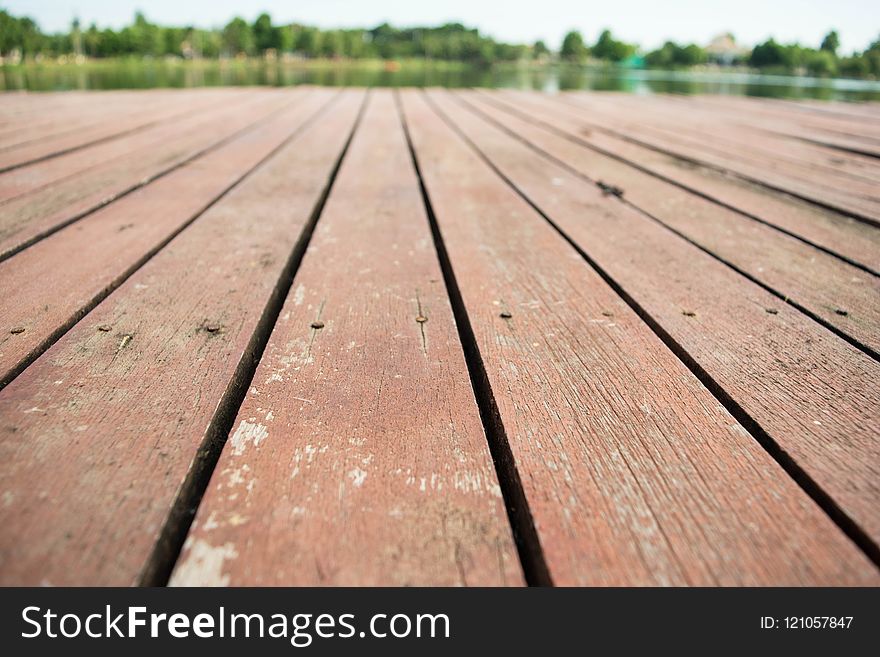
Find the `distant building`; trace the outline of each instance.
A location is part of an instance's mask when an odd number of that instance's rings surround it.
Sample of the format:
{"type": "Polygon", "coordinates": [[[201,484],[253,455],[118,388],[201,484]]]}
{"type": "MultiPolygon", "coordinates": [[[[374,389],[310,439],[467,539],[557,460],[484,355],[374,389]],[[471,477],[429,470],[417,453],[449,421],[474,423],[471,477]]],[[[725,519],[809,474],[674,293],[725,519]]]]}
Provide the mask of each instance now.
{"type": "Polygon", "coordinates": [[[735,37],[730,33],[723,33],[713,38],[705,49],[709,61],[717,64],[729,66],[740,60],[744,59],[749,53],[749,49],[739,45],[735,41],[735,37]]]}

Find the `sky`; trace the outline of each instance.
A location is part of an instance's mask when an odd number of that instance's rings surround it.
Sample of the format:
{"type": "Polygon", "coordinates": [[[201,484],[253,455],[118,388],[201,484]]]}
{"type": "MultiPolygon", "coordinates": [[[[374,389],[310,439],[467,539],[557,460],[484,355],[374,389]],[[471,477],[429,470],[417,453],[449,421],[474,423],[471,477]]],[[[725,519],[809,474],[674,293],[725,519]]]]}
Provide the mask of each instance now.
{"type": "Polygon", "coordinates": [[[876,0],[581,0],[257,0],[246,2],[239,0],[0,0],[1,6],[15,15],[28,15],[36,20],[44,31],[64,31],[76,15],[82,23],[117,28],[129,23],[138,8],[153,22],[170,25],[220,26],[237,14],[251,21],[265,10],[277,24],[297,22],[328,28],[343,27],[371,27],[386,21],[396,26],[434,25],[454,21],[473,26],[499,40],[528,44],[540,38],[556,49],[567,31],[578,28],[591,43],[603,28],[609,28],[619,38],[653,49],[668,39],[705,44],[715,35],[730,30],[741,44],[751,46],[773,35],[778,41],[817,46],[828,29],[838,29],[843,52],[861,50],[880,36],[880,3],[876,0]]]}

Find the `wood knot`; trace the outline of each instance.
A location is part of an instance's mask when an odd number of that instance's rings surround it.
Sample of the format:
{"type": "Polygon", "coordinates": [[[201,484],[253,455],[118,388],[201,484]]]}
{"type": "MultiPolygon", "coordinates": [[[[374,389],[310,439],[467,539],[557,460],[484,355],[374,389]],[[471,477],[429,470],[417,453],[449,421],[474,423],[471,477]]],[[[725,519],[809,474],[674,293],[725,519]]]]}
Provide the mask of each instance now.
{"type": "Polygon", "coordinates": [[[415,318],[416,322],[420,323],[424,323],[428,321],[426,316],[420,315],[415,318]]]}
{"type": "Polygon", "coordinates": [[[98,331],[103,332],[109,332],[113,329],[110,325],[102,324],[104,325],[99,325],[97,328],[98,331]]]}
{"type": "Polygon", "coordinates": [[[502,311],[499,316],[504,319],[508,319],[512,318],[512,314],[511,313],[507,311],[502,311]]]}
{"type": "Polygon", "coordinates": [[[15,335],[19,334],[24,333],[26,329],[23,327],[15,327],[10,330],[10,333],[15,335]]]}
{"type": "Polygon", "coordinates": [[[211,333],[214,333],[220,331],[221,327],[219,323],[206,323],[204,326],[205,330],[211,333]]]}
{"type": "Polygon", "coordinates": [[[322,329],[325,325],[323,322],[319,321],[315,321],[310,324],[312,329],[322,329]]]}
{"type": "Polygon", "coordinates": [[[768,314],[774,315],[778,314],[778,310],[774,308],[767,308],[765,309],[768,314]]]}
{"type": "Polygon", "coordinates": [[[835,310],[835,313],[841,316],[848,316],[848,312],[847,310],[839,308],[835,310]]]}
{"type": "Polygon", "coordinates": [[[682,310],[682,314],[687,317],[695,317],[696,313],[692,311],[688,310],[684,310],[683,312],[682,310]]]}

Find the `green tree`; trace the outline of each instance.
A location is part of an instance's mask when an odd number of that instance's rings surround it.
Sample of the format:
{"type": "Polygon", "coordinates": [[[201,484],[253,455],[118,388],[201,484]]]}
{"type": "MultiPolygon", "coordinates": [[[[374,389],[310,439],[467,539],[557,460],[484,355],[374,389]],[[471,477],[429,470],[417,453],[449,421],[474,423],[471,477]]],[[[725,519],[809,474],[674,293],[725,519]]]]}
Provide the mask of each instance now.
{"type": "Polygon", "coordinates": [[[582,62],[587,56],[589,52],[579,31],[570,31],[564,37],[560,51],[560,57],[568,61],[577,62],[582,62]]]}
{"type": "Polygon", "coordinates": [[[345,44],[344,38],[342,34],[339,30],[332,30],[324,33],[321,43],[320,53],[323,57],[332,58],[340,57],[344,54],[345,44]]]}
{"type": "Polygon", "coordinates": [[[784,47],[771,38],[761,44],[755,46],[749,58],[749,65],[760,68],[775,66],[781,67],[790,65],[790,58],[784,47]]]}
{"type": "Polygon", "coordinates": [[[252,54],[254,49],[254,37],[251,27],[246,21],[239,17],[235,17],[223,28],[222,37],[223,48],[227,53],[232,55],[245,54],[252,54]]]}
{"type": "Polygon", "coordinates": [[[813,75],[825,77],[826,76],[832,76],[837,73],[838,65],[837,59],[833,52],[823,49],[816,51],[809,51],[806,56],[805,66],[809,72],[813,75]]]}
{"type": "Polygon", "coordinates": [[[271,18],[267,13],[262,13],[255,21],[253,27],[254,44],[258,52],[264,52],[269,49],[282,50],[282,39],[281,30],[277,27],[273,26],[271,18]]]}
{"type": "Polygon", "coordinates": [[[307,57],[313,58],[319,55],[321,36],[320,31],[315,28],[308,27],[301,29],[296,41],[295,49],[302,54],[307,57]]]}
{"type": "Polygon", "coordinates": [[[534,43],[532,50],[532,56],[536,59],[540,59],[546,57],[550,54],[550,51],[543,40],[539,40],[534,43]]]}
{"type": "Polygon", "coordinates": [[[840,44],[837,31],[831,30],[824,38],[820,46],[820,50],[828,52],[835,56],[840,44]]]}
{"type": "Polygon", "coordinates": [[[617,62],[624,60],[635,52],[635,47],[624,42],[614,39],[610,31],[606,29],[602,31],[597,42],[591,50],[593,56],[599,59],[607,60],[617,62]]]}
{"type": "Polygon", "coordinates": [[[137,54],[158,56],[164,54],[164,43],[160,29],[157,25],[151,24],[141,12],[136,12],[134,24],[129,28],[131,41],[130,46],[130,52],[137,54]]]}

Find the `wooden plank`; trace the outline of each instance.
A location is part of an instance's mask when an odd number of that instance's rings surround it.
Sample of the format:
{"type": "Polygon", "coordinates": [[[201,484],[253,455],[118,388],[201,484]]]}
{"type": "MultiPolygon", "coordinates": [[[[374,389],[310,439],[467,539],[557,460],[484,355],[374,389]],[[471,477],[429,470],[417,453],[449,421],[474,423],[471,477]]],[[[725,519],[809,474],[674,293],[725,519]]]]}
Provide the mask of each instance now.
{"type": "MultiPolygon", "coordinates": [[[[118,118],[122,114],[139,109],[152,109],[162,104],[183,103],[191,95],[186,93],[169,97],[164,94],[133,95],[91,95],[86,103],[84,99],[59,106],[48,98],[41,104],[32,107],[30,112],[23,111],[11,120],[0,119],[0,150],[4,153],[37,141],[54,139],[73,132],[94,127],[112,117],[118,118]],[[46,112],[51,106],[52,112],[46,112]]],[[[0,108],[9,106],[0,100],[0,108]]],[[[0,116],[4,116],[1,108],[0,116]]]]}
{"type": "Polygon", "coordinates": [[[189,96],[188,92],[179,93],[179,90],[151,90],[147,91],[117,90],[99,94],[78,91],[29,93],[7,92],[0,95],[0,125],[3,131],[2,135],[6,137],[18,130],[29,130],[32,125],[44,126],[51,124],[56,125],[60,115],[82,116],[95,107],[97,101],[112,107],[129,107],[138,103],[147,103],[152,98],[162,101],[178,95],[182,97],[189,96]]]}
{"type": "MultiPolygon", "coordinates": [[[[523,485],[553,580],[562,585],[878,583],[877,570],[711,395],[638,316],[530,206],[518,196],[413,92],[404,94],[405,112],[425,183],[523,485]]],[[[577,199],[579,221],[584,223],[611,201],[587,185],[577,199]]],[[[653,244],[627,255],[627,261],[647,256],[653,244]]],[[[544,171],[548,163],[529,158],[544,171]]]]}
{"type": "Polygon", "coordinates": [[[835,134],[848,134],[854,143],[867,147],[880,136],[880,126],[842,121],[809,115],[792,115],[791,111],[779,112],[765,109],[752,103],[730,103],[727,98],[715,97],[700,98],[677,96],[655,95],[648,97],[625,94],[585,94],[573,93],[568,95],[580,97],[584,103],[597,101],[613,110],[622,105],[637,112],[646,123],[677,135],[709,137],[711,147],[723,146],[723,151],[748,158],[759,154],[775,162],[789,161],[803,165],[809,165],[808,169],[854,174],[858,178],[866,175],[875,181],[880,173],[880,166],[874,157],[855,153],[842,153],[812,142],[817,138],[826,138],[835,134]]]}
{"type": "MultiPolygon", "coordinates": [[[[687,160],[698,165],[712,167],[719,171],[740,177],[751,182],[788,193],[817,204],[849,214],[870,222],[880,222],[880,200],[875,195],[876,186],[867,181],[861,183],[850,177],[826,182],[816,175],[809,175],[781,165],[774,165],[772,160],[756,163],[718,152],[704,140],[700,142],[690,142],[664,134],[643,125],[636,116],[620,118],[621,110],[609,111],[598,116],[594,108],[589,113],[591,126],[625,139],[687,160]]],[[[572,95],[573,100],[580,99],[572,95]]]]}
{"type": "Polygon", "coordinates": [[[178,585],[521,585],[522,577],[499,486],[473,394],[418,185],[391,92],[374,92],[277,324],[197,516],[171,582],[178,585]]]}
{"type": "Polygon", "coordinates": [[[708,110],[737,125],[748,127],[761,132],[768,132],[850,152],[869,154],[873,157],[880,157],[880,123],[876,126],[864,121],[854,121],[833,116],[802,113],[793,113],[790,108],[780,106],[750,103],[731,103],[727,97],[703,96],[684,98],[672,96],[662,98],[683,108],[686,103],[708,110]]]}
{"type": "Polygon", "coordinates": [[[550,103],[542,95],[518,96],[514,105],[498,94],[493,94],[487,98],[494,104],[527,119],[551,127],[577,141],[634,165],[654,175],[741,212],[748,216],[837,254],[876,273],[880,273],[880,231],[859,221],[791,197],[779,194],[741,180],[722,175],[709,169],[693,167],[684,161],[595,130],[590,130],[582,120],[569,110],[550,103]]]}
{"type": "Polygon", "coordinates": [[[271,309],[300,236],[324,192],[360,106],[362,92],[350,92],[330,108],[326,114],[176,238],[0,393],[0,478],[4,483],[4,503],[0,509],[0,580],[5,584],[128,584],[151,580],[158,565],[150,557],[172,509],[183,514],[187,507],[175,507],[175,498],[194,485],[188,474],[198,473],[222,422],[222,415],[245,382],[257,344],[256,329],[267,330],[271,309]]]}
{"type": "Polygon", "coordinates": [[[260,125],[155,182],[67,227],[0,264],[0,279],[6,283],[7,290],[0,302],[0,388],[9,381],[50,344],[169,240],[294,133],[334,96],[332,91],[316,91],[260,125]]]}
{"type": "Polygon", "coordinates": [[[165,95],[147,96],[139,103],[121,107],[90,109],[89,114],[97,114],[97,119],[104,119],[93,125],[83,121],[77,130],[58,130],[70,123],[70,116],[65,113],[55,118],[55,123],[42,126],[44,138],[28,140],[13,147],[0,150],[0,173],[35,162],[124,137],[168,121],[199,113],[221,102],[222,94],[190,95],[181,98],[161,98],[165,95]],[[59,132],[55,135],[51,134],[53,129],[59,132]]]}
{"type": "MultiPolygon", "coordinates": [[[[677,350],[705,374],[704,381],[738,406],[770,448],[780,447],[782,459],[792,458],[800,470],[829,497],[828,508],[861,527],[866,549],[875,550],[880,538],[880,415],[880,364],[781,301],[625,204],[545,158],[536,159],[534,151],[456,105],[455,122],[517,187],[544,211],[644,312],[677,350]]],[[[781,472],[755,483],[769,488],[785,476],[781,472]]],[[[632,371],[655,372],[645,365],[632,371]]],[[[619,312],[614,311],[613,323],[617,324],[619,312]]],[[[598,308],[591,317],[602,318],[598,308]]]]}
{"type": "Polygon", "coordinates": [[[781,179],[798,181],[808,184],[825,193],[871,194],[880,177],[880,163],[875,158],[857,154],[836,152],[820,146],[779,136],[767,131],[725,120],[723,113],[703,109],[690,102],[683,103],[681,107],[668,108],[659,98],[619,95],[612,99],[603,94],[566,93],[558,98],[578,107],[588,107],[591,117],[603,117],[601,121],[619,124],[626,133],[643,131],[647,134],[706,156],[710,155],[726,166],[727,162],[741,163],[753,170],[762,170],[765,177],[779,175],[781,179]]]}
{"type": "MultiPolygon", "coordinates": [[[[544,126],[539,126],[481,100],[483,95],[466,92],[460,96],[472,110],[569,166],[595,183],[599,181],[621,190],[625,199],[677,233],[708,251],[822,321],[868,351],[880,355],[880,279],[796,239],[623,163],[563,137],[544,126]]],[[[445,108],[451,104],[444,98],[437,96],[445,108]]]]}
{"type": "Polygon", "coordinates": [[[189,130],[172,129],[173,138],[160,143],[144,143],[139,149],[62,179],[53,184],[17,198],[0,206],[0,260],[52,232],[144,185],[229,138],[238,132],[249,128],[286,104],[297,100],[302,92],[285,92],[270,97],[252,109],[253,113],[237,111],[235,107],[223,112],[220,116],[188,126],[189,130]]]}
{"type": "Polygon", "coordinates": [[[202,111],[194,112],[178,121],[161,122],[145,130],[121,138],[99,143],[68,154],[32,164],[0,175],[0,203],[7,203],[12,199],[45,188],[102,164],[112,165],[119,159],[137,152],[161,150],[163,144],[173,144],[182,137],[193,132],[213,129],[219,116],[227,120],[232,114],[258,112],[259,105],[266,105],[273,100],[272,95],[259,94],[254,98],[244,98],[232,103],[216,104],[212,111],[202,111]]]}

